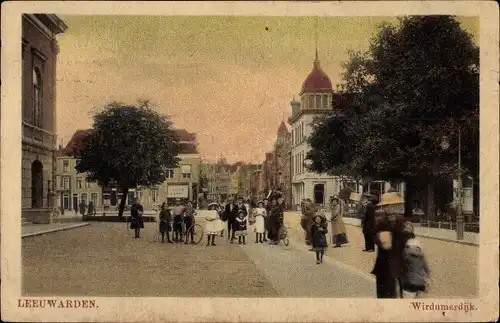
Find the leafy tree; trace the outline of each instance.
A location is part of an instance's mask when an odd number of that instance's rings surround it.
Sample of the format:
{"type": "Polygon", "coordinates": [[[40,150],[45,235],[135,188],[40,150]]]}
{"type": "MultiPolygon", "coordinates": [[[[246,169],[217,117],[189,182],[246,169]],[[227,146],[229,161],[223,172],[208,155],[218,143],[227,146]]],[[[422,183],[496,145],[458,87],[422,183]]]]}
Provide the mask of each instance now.
{"type": "Polygon", "coordinates": [[[172,124],[168,117],[162,115],[155,111],[148,101],[139,101],[137,105],[126,105],[122,103],[114,102],[107,104],[94,115],[93,128],[89,135],[85,137],[77,154],[77,163],[76,168],[79,173],[87,173],[89,181],[95,182],[102,186],[113,184],[118,185],[123,193],[119,208],[119,216],[122,216],[129,189],[139,186],[146,187],[161,184],[166,180],[166,169],[177,167],[179,159],[177,158],[179,146],[177,137],[172,128],[172,124]]]}
{"type": "Polygon", "coordinates": [[[433,183],[437,178],[448,177],[455,173],[458,152],[457,131],[461,128],[463,167],[472,175],[478,175],[479,141],[478,115],[479,111],[479,50],[474,44],[470,35],[460,28],[459,22],[450,16],[412,16],[401,18],[398,26],[382,25],[365,53],[350,53],[350,59],[344,64],[343,83],[340,88],[341,94],[349,98],[343,109],[343,117],[336,121],[335,117],[316,123],[314,132],[309,141],[312,149],[308,156],[312,162],[311,169],[319,172],[344,173],[388,180],[401,180],[409,183],[408,187],[418,187],[427,186],[428,190],[433,190],[433,183]],[[440,138],[447,136],[451,140],[449,149],[445,151],[440,147],[440,138]]]}

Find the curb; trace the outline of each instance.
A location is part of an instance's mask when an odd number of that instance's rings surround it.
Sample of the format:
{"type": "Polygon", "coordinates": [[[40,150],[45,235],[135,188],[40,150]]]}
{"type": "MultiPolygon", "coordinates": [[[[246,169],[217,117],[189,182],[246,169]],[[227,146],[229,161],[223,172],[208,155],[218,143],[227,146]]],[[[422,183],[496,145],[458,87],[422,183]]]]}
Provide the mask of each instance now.
{"type": "Polygon", "coordinates": [[[79,224],[75,224],[75,225],[58,228],[51,229],[43,231],[35,232],[22,235],[21,239],[22,238],[25,238],[37,236],[41,235],[55,232],[68,230],[90,225],[90,223],[81,223],[79,224]]]}
{"type": "MultiPolygon", "coordinates": [[[[472,242],[457,240],[452,239],[442,238],[431,236],[420,234],[416,234],[416,236],[424,238],[432,239],[446,242],[455,243],[459,244],[472,246],[477,247],[480,245],[472,242]]],[[[347,225],[357,227],[361,227],[360,225],[352,224],[343,222],[347,225]]]]}

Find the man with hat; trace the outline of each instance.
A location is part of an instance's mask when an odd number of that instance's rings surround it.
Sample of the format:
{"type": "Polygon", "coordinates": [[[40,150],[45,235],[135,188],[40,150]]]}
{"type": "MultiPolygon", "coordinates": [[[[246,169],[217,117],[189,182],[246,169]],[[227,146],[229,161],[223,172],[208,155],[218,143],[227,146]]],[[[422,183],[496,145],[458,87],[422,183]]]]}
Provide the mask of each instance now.
{"type": "Polygon", "coordinates": [[[377,245],[377,255],[375,264],[372,273],[376,278],[376,284],[377,298],[398,298],[397,285],[402,273],[402,257],[405,240],[404,223],[404,219],[402,215],[404,211],[404,199],[395,192],[389,192],[382,195],[380,201],[377,206],[381,208],[376,211],[374,234],[375,232],[375,242],[377,245]]]}
{"type": "Polygon", "coordinates": [[[378,200],[376,196],[369,194],[363,194],[362,201],[363,205],[361,207],[362,217],[363,215],[361,224],[365,242],[365,249],[362,251],[369,252],[375,252],[375,232],[374,234],[375,226],[375,205],[377,204],[378,200]]]}

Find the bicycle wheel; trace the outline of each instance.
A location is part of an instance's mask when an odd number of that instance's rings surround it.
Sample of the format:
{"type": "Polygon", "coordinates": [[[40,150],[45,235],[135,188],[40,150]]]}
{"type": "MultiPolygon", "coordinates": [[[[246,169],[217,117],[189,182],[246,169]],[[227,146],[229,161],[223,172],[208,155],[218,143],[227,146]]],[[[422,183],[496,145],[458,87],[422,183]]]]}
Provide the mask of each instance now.
{"type": "Polygon", "coordinates": [[[153,237],[153,242],[160,242],[161,240],[161,233],[158,231],[156,231],[153,237]]]}
{"type": "Polygon", "coordinates": [[[199,244],[201,241],[203,237],[204,233],[202,226],[198,224],[195,224],[191,226],[191,227],[193,231],[194,242],[195,244],[199,244]]]}

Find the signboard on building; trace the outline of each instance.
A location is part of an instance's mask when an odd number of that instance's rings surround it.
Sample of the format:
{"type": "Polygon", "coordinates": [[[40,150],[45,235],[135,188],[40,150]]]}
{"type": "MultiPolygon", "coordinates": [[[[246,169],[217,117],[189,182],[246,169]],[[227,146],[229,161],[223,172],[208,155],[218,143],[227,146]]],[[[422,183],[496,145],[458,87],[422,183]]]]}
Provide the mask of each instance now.
{"type": "Polygon", "coordinates": [[[168,185],[167,190],[167,198],[188,198],[189,196],[189,186],[187,185],[168,185]]]}

